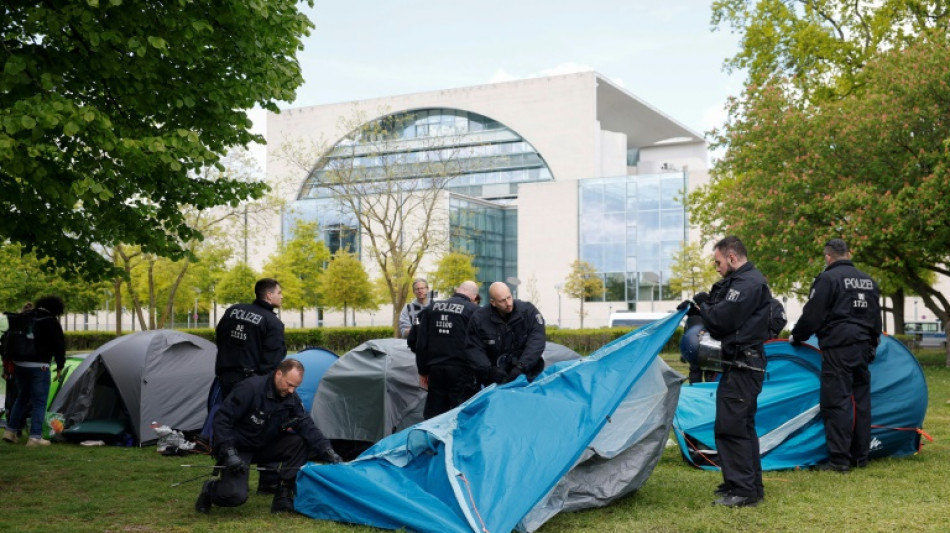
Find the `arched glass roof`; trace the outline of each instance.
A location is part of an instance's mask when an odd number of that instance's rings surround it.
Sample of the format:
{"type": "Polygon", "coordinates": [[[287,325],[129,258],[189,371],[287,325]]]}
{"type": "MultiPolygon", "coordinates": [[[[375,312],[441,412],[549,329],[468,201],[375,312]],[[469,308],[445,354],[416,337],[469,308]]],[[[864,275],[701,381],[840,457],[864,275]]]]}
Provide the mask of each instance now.
{"type": "Polygon", "coordinates": [[[298,199],[328,198],[332,196],[329,189],[323,185],[343,174],[368,183],[397,179],[437,181],[448,190],[475,197],[499,199],[516,197],[519,183],[553,180],[552,175],[541,155],[517,133],[491,118],[458,109],[429,108],[391,114],[365,123],[348,134],[321,158],[307,177],[298,194],[298,199]]]}

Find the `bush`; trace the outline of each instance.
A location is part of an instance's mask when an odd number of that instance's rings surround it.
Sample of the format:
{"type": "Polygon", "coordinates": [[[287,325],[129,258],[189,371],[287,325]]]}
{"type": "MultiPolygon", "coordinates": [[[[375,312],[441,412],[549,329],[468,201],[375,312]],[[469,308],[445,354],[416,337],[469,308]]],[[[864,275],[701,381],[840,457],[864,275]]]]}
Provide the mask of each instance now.
{"type": "MultiPolygon", "coordinates": [[[[547,328],[547,340],[563,345],[583,355],[589,355],[604,345],[625,335],[637,328],[629,327],[618,327],[610,328],[569,330],[555,328],[547,328]]],[[[662,352],[679,352],[680,339],[683,333],[683,328],[677,328],[672,337],[664,347],[662,352]]]]}
{"type": "MultiPolygon", "coordinates": [[[[389,326],[373,327],[321,328],[298,328],[285,330],[285,342],[289,352],[296,352],[309,347],[322,347],[341,355],[368,340],[393,337],[393,329],[389,326]]],[[[65,335],[67,352],[91,352],[107,342],[117,338],[114,332],[79,331],[66,331],[65,335]]],[[[205,339],[215,343],[215,330],[211,328],[195,328],[179,330],[205,339]]]]}

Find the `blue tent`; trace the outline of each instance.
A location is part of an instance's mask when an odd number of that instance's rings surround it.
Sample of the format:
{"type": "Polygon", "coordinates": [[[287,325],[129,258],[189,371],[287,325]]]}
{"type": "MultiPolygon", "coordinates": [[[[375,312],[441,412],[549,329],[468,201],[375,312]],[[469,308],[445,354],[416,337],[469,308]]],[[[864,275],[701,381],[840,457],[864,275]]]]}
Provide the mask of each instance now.
{"type": "Polygon", "coordinates": [[[310,412],[317,389],[324,374],[339,358],[334,352],[322,347],[309,347],[295,354],[288,355],[287,357],[296,359],[304,365],[304,380],[296,391],[301,400],[306,411],[310,412]]]}
{"type": "MultiPolygon", "coordinates": [[[[587,452],[595,438],[623,424],[615,417],[631,391],[637,390],[683,316],[681,312],[637,330],[605,346],[586,359],[552,364],[530,385],[523,377],[510,384],[489,387],[456,409],[386,437],[350,463],[335,465],[307,465],[299,473],[296,511],[312,517],[392,529],[445,532],[510,531],[551,491],[587,452]]],[[[659,429],[646,430],[666,442],[671,413],[659,429]]],[[[649,473],[656,463],[644,465],[649,473]]],[[[662,402],[642,399],[643,404],[662,402]]]]}
{"type": "MultiPolygon", "coordinates": [[[[756,429],[759,436],[763,470],[792,469],[820,464],[828,460],[823,424],[819,411],[821,356],[814,339],[798,347],[791,346],[785,339],[766,343],[767,370],[756,417],[756,429]]],[[[903,344],[889,336],[883,336],[871,368],[872,435],[870,458],[911,455],[919,451],[923,420],[927,406],[927,385],[919,363],[903,344]]],[[[703,469],[718,470],[714,438],[715,398],[717,383],[697,383],[682,389],[673,424],[676,438],[686,460],[703,469]]]]}

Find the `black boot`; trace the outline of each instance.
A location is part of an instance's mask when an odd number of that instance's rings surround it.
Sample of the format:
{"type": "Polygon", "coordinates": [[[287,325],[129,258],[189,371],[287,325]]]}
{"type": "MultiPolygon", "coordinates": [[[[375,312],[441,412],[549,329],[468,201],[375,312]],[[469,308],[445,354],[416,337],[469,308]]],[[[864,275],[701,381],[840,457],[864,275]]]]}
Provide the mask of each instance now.
{"type": "Polygon", "coordinates": [[[278,484],[272,503],[271,509],[271,513],[294,512],[294,497],[292,488],[284,482],[278,484]]]}
{"type": "Polygon", "coordinates": [[[257,491],[257,495],[271,494],[275,494],[280,480],[276,471],[275,472],[277,465],[267,464],[264,468],[271,468],[275,470],[265,470],[260,473],[257,491]]]}
{"type": "Polygon", "coordinates": [[[213,480],[209,480],[204,482],[202,489],[195,503],[195,511],[202,514],[208,514],[212,506],[211,485],[212,487],[213,480]]]}

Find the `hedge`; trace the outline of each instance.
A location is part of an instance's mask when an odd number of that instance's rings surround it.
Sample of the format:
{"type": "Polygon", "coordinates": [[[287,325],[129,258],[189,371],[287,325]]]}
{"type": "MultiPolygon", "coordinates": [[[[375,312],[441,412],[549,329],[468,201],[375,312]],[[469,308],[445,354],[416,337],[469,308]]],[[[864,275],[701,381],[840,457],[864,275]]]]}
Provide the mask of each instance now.
{"type": "MultiPolygon", "coordinates": [[[[296,352],[309,347],[322,347],[341,355],[347,352],[368,340],[392,337],[392,328],[388,326],[374,327],[334,327],[289,329],[285,331],[285,339],[289,352],[296,352]]],[[[559,329],[555,327],[548,327],[547,332],[547,340],[566,346],[582,355],[588,355],[604,345],[630,332],[634,328],[624,327],[593,329],[559,329]]],[[[115,333],[88,331],[67,331],[66,336],[67,350],[74,352],[88,352],[115,338],[115,333]]],[[[678,328],[662,350],[667,353],[678,353],[683,332],[683,328],[678,328]]],[[[210,328],[180,330],[214,342],[214,330],[210,328]]],[[[903,343],[912,351],[916,348],[914,335],[894,335],[895,339],[903,343]]],[[[787,338],[787,332],[782,333],[787,338]]]]}

